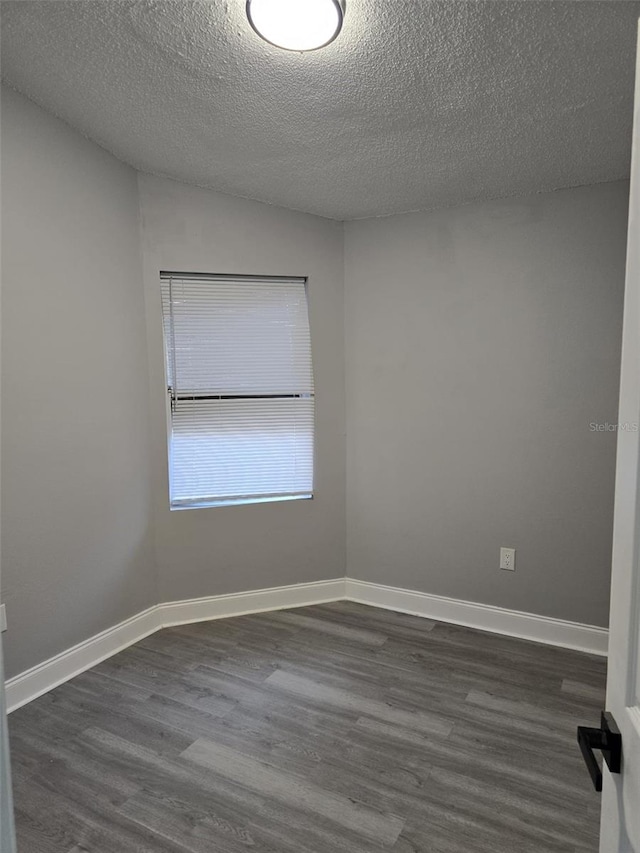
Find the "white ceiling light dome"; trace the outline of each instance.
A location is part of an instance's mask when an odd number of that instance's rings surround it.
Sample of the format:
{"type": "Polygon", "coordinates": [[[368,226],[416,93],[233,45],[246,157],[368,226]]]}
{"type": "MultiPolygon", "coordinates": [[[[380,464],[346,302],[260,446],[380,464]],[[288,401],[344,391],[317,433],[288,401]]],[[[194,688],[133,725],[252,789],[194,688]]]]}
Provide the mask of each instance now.
{"type": "Polygon", "coordinates": [[[336,38],[341,29],[344,17],[345,5],[344,0],[247,0],[246,8],[248,20],[255,31],[266,41],[278,47],[293,51],[309,51],[324,47],[336,38]]]}

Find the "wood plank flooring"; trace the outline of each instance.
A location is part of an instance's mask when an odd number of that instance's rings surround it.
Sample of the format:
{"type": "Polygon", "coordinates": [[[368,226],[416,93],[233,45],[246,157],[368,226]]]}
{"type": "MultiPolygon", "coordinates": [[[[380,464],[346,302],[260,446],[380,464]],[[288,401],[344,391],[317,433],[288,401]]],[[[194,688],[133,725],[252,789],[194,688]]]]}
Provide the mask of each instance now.
{"type": "Polygon", "coordinates": [[[600,805],[574,739],[577,723],[596,725],[604,699],[605,659],[344,602],[171,628],[149,637],[10,715],[10,726],[19,853],[376,853],[596,853],[600,805]]]}

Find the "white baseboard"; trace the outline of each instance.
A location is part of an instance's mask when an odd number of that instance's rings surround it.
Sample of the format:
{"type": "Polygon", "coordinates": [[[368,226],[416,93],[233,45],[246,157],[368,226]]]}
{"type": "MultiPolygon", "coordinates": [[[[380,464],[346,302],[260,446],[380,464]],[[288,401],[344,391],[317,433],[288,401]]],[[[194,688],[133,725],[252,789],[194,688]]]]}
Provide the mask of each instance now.
{"type": "Polygon", "coordinates": [[[608,644],[608,630],[601,627],[572,622],[488,605],[450,598],[347,578],[346,582],[346,598],[351,601],[483,630],[490,632],[606,656],[608,644]]]}
{"type": "Polygon", "coordinates": [[[232,594],[167,603],[154,606],[8,680],[5,685],[7,710],[11,712],[120,651],[162,628],[176,625],[321,603],[344,599],[345,579],[338,579],[292,585],[232,594]]]}
{"type": "Polygon", "coordinates": [[[288,608],[306,606],[344,599],[345,595],[345,578],[291,585],[168,603],[159,605],[161,628],[177,625],[288,608]]]}
{"type": "Polygon", "coordinates": [[[157,616],[158,606],[154,606],[74,646],[10,679],[5,682],[7,711],[11,712],[109,657],[154,632],[158,629],[157,616]]]}
{"type": "Polygon", "coordinates": [[[606,629],[557,619],[347,578],[341,578],[160,604],[150,608],[6,681],[6,696],[8,712],[12,711],[158,630],[165,627],[340,600],[347,600],[501,634],[602,655],[607,655],[608,633],[606,629]]]}

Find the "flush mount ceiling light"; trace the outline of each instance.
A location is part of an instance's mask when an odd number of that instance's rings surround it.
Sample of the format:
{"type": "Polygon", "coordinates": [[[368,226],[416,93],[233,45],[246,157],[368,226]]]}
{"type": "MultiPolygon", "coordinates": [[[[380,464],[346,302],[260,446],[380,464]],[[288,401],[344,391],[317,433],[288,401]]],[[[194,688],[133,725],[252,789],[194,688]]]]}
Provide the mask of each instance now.
{"type": "Polygon", "coordinates": [[[345,6],[344,0],[247,0],[246,9],[249,22],[258,35],[271,44],[284,49],[294,51],[309,51],[324,47],[336,38],[342,26],[345,6]]]}

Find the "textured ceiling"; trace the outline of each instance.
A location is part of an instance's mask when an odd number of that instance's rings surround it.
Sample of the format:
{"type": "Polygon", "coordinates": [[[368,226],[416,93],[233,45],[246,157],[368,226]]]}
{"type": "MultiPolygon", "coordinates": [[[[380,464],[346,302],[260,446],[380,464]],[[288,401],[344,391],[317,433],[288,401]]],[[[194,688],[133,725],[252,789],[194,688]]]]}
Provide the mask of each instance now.
{"type": "Polygon", "coordinates": [[[136,168],[242,196],[340,219],[448,206],[477,199],[535,192],[627,177],[630,147],[635,35],[640,2],[473,1],[348,0],[345,25],[339,38],[322,51],[300,54],[279,51],[258,38],[245,19],[244,0],[204,2],[157,1],[25,2],[2,2],[2,68],[4,80],[136,168]]]}

